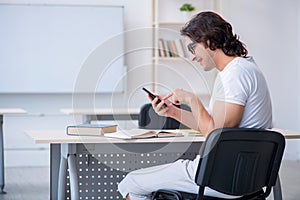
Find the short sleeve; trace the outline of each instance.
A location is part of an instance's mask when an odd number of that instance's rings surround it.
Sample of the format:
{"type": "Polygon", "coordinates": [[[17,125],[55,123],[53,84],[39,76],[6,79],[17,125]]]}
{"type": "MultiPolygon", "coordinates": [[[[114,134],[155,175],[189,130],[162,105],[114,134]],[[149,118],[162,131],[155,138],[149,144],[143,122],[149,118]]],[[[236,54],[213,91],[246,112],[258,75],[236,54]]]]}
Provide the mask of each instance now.
{"type": "Polygon", "coordinates": [[[248,77],[246,72],[241,69],[234,69],[227,73],[220,73],[220,75],[218,79],[216,79],[216,82],[214,90],[216,90],[215,93],[215,100],[222,101],[230,103],[238,104],[244,106],[245,106],[249,95],[249,87],[251,84],[251,80],[249,76],[248,77]]]}

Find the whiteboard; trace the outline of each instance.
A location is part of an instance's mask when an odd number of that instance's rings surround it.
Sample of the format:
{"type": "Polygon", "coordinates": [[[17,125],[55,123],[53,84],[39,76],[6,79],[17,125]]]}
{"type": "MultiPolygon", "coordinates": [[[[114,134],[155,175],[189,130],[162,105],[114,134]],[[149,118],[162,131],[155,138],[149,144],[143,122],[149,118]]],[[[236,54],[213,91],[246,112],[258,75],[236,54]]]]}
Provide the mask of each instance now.
{"type": "Polygon", "coordinates": [[[0,93],[53,93],[94,92],[98,93],[113,92],[119,92],[123,91],[124,61],[124,44],[123,33],[124,29],[123,14],[123,7],[119,6],[85,6],[63,5],[40,5],[0,4],[0,89],[0,93]]]}

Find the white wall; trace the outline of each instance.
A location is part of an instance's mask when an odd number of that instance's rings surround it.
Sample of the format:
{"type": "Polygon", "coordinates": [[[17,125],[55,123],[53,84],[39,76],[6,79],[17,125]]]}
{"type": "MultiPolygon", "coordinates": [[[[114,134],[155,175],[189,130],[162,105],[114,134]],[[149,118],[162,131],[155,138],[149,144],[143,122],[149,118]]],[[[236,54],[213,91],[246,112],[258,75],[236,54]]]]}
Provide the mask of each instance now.
{"type": "Polygon", "coordinates": [[[28,115],[10,115],[5,118],[4,126],[5,162],[5,166],[32,165],[49,165],[49,149],[48,145],[35,145],[30,138],[23,133],[24,130],[59,129],[65,129],[66,125],[74,123],[74,118],[71,116],[67,116],[60,113],[59,109],[63,108],[80,107],[89,107],[94,106],[98,108],[111,107],[139,107],[148,101],[144,93],[139,88],[146,82],[150,82],[152,77],[151,72],[151,58],[152,52],[150,48],[152,45],[152,31],[149,29],[152,24],[152,0],[117,0],[113,1],[107,0],[74,0],[70,1],[66,0],[4,0],[0,0],[0,3],[16,3],[59,4],[92,5],[123,5],[125,10],[124,16],[125,18],[125,52],[126,50],[125,63],[127,66],[127,72],[126,91],[122,93],[116,94],[85,95],[59,94],[0,94],[0,107],[15,107],[22,108],[28,111],[28,115]]]}
{"type": "MultiPolygon", "coordinates": [[[[300,42],[299,38],[300,28],[300,3],[295,0],[267,0],[263,1],[257,0],[248,1],[244,0],[226,0],[221,7],[225,18],[233,24],[235,30],[246,43],[251,55],[253,55],[265,74],[271,91],[274,111],[274,123],[276,127],[289,129],[300,130],[300,70],[298,70],[300,63],[300,42]]],[[[151,0],[100,0],[25,0],[0,0],[0,3],[40,3],[73,4],[112,5],[125,5],[125,29],[128,31],[125,36],[126,40],[125,44],[126,54],[125,62],[128,67],[127,89],[124,93],[118,94],[86,95],[78,97],[75,106],[80,107],[87,107],[94,106],[98,108],[105,107],[138,107],[148,101],[140,88],[143,84],[151,82],[151,51],[148,47],[152,46],[152,33],[149,28],[152,24],[152,7],[151,0]]],[[[25,116],[11,116],[5,117],[4,131],[5,135],[5,166],[30,165],[47,165],[49,160],[48,145],[35,145],[23,132],[24,130],[55,129],[64,129],[66,125],[74,121],[73,116],[65,116],[59,112],[59,108],[69,108],[73,106],[72,94],[14,94],[8,95],[0,94],[0,107],[20,107],[25,109],[30,113],[25,116]]],[[[299,141],[289,141],[287,145],[286,159],[300,159],[300,148],[299,141]]]]}
{"type": "MultiPolygon", "coordinates": [[[[248,1],[232,0],[227,0],[222,7],[222,15],[232,24],[235,31],[243,42],[247,45],[250,55],[253,55],[266,77],[270,89],[273,105],[274,127],[295,130],[300,130],[299,121],[300,123],[300,108],[299,104],[300,96],[300,74],[299,69],[300,63],[299,55],[300,51],[299,46],[299,34],[300,26],[299,1],[291,0],[267,0],[263,1],[257,0],[248,1]]],[[[285,156],[286,159],[300,159],[300,141],[288,141],[285,156]]]]}

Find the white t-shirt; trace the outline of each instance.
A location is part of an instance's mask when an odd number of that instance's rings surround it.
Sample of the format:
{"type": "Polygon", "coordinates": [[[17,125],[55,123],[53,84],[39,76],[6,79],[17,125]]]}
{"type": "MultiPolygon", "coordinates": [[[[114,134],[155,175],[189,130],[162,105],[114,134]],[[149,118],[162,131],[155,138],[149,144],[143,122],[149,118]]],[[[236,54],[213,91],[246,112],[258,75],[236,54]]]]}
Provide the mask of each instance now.
{"type": "Polygon", "coordinates": [[[244,110],[242,118],[239,127],[252,128],[272,128],[272,109],[271,100],[266,81],[262,73],[254,61],[252,57],[245,58],[237,57],[228,64],[222,71],[218,73],[215,83],[209,107],[209,112],[212,113],[213,107],[215,101],[222,101],[230,103],[237,104],[244,106],[244,110]]]}

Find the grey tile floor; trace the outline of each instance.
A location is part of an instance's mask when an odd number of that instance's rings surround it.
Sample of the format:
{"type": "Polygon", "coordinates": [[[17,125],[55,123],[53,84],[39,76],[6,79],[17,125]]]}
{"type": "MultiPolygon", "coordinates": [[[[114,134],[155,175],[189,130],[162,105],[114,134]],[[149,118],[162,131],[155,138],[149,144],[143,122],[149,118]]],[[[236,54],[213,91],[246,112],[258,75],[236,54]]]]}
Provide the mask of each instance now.
{"type": "Polygon", "coordinates": [[[0,200],[45,200],[50,199],[49,190],[50,192],[50,174],[49,167],[9,167],[5,169],[5,186],[4,190],[7,194],[0,194],[0,200]]]}
{"type": "MultiPolygon", "coordinates": [[[[5,171],[6,179],[5,188],[6,194],[0,194],[0,200],[45,200],[50,199],[49,194],[49,190],[50,186],[49,181],[49,176],[50,172],[48,167],[19,167],[17,168],[6,168],[5,171]]],[[[283,161],[280,171],[280,175],[281,183],[283,194],[283,200],[300,200],[300,161],[283,161]]],[[[268,200],[274,199],[271,194],[268,200]]]]}
{"type": "MultiPolygon", "coordinates": [[[[299,200],[300,198],[300,161],[283,161],[281,166],[279,174],[280,176],[282,190],[283,196],[283,200],[299,200]]],[[[271,199],[273,198],[268,198],[271,199]]]]}

